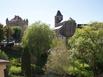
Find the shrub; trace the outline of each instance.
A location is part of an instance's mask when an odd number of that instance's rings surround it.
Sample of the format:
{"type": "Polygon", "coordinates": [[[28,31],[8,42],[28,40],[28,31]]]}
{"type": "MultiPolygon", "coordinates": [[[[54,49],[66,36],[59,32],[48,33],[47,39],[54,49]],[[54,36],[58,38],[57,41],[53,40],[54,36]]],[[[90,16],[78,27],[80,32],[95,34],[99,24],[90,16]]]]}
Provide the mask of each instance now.
{"type": "Polygon", "coordinates": [[[13,66],[11,66],[9,70],[9,74],[17,75],[21,75],[21,67],[13,66]]]}
{"type": "Polygon", "coordinates": [[[8,57],[5,52],[0,50],[0,59],[3,59],[8,60],[8,57]]]}
{"type": "Polygon", "coordinates": [[[56,47],[50,50],[50,54],[48,58],[48,60],[46,66],[47,70],[46,68],[47,73],[51,72],[61,75],[69,73],[68,72],[68,68],[70,65],[70,61],[69,54],[70,54],[66,48],[65,46],[58,46],[60,47],[56,47]]]}
{"type": "Polygon", "coordinates": [[[20,61],[20,59],[18,58],[13,58],[10,60],[10,64],[14,66],[21,66],[20,61]]]}
{"type": "Polygon", "coordinates": [[[91,67],[91,71],[94,73],[94,77],[99,74],[103,72],[103,68],[102,70],[103,64],[103,23],[99,23],[95,22],[97,23],[92,23],[86,26],[81,29],[78,29],[74,36],[73,37],[69,39],[69,42],[71,49],[75,49],[78,53],[77,58],[82,60],[91,67]]]}

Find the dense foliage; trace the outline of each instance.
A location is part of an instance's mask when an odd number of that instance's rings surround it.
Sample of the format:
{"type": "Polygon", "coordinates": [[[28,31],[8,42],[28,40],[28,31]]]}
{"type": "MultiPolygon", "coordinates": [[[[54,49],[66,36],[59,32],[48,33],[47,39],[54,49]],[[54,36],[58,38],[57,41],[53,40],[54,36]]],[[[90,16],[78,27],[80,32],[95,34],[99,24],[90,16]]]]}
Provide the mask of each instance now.
{"type": "Polygon", "coordinates": [[[13,30],[13,35],[12,36],[15,41],[16,42],[20,42],[21,38],[21,29],[18,27],[14,27],[13,30]]]}
{"type": "Polygon", "coordinates": [[[5,26],[4,29],[5,38],[7,41],[8,42],[11,40],[13,32],[10,26],[5,26]]]}
{"type": "Polygon", "coordinates": [[[0,24],[0,43],[4,38],[4,33],[3,26],[4,25],[0,24]]]}
{"type": "MultiPolygon", "coordinates": [[[[42,68],[45,64],[47,59],[47,56],[48,52],[46,52],[50,49],[52,41],[53,35],[53,31],[49,29],[48,25],[44,24],[40,22],[35,22],[37,23],[31,24],[33,25],[29,27],[24,34],[22,42],[24,50],[24,53],[29,51],[30,56],[33,60],[32,63],[35,63],[36,67],[35,70],[38,70],[35,72],[40,74],[42,72],[39,70],[42,70],[42,68]],[[25,49],[26,48],[28,49],[25,49]]],[[[24,57],[27,58],[29,57],[24,57]]],[[[25,66],[26,68],[26,65],[25,66]]]]}
{"type": "Polygon", "coordinates": [[[64,45],[63,47],[63,42],[61,43],[59,39],[55,39],[53,43],[54,47],[54,48],[50,50],[50,54],[48,58],[47,65],[46,63],[47,68],[47,72],[50,72],[55,73],[61,75],[61,74],[63,75],[64,73],[64,76],[69,75],[73,75],[77,77],[96,77],[98,75],[103,73],[103,68],[102,70],[103,64],[103,23],[99,23],[95,22],[94,23],[88,24],[88,25],[81,28],[82,29],[77,29],[74,35],[74,36],[69,39],[68,40],[69,45],[69,49],[67,50],[64,45]],[[58,44],[59,42],[59,46],[58,44]]]}
{"type": "MultiPolygon", "coordinates": [[[[22,76],[27,77],[35,76],[35,74],[40,75],[40,74],[44,74],[45,71],[48,77],[52,74],[51,77],[55,77],[56,74],[58,77],[67,77],[71,76],[80,77],[98,77],[98,75],[103,74],[103,23],[97,22],[92,23],[85,26],[82,26],[82,28],[76,30],[75,35],[68,39],[68,50],[65,44],[65,40],[55,36],[54,35],[53,31],[45,24],[40,22],[37,22],[28,27],[23,36],[22,43],[23,44],[19,43],[19,45],[16,45],[10,48],[4,48],[4,52],[0,50],[0,59],[9,59],[10,62],[8,67],[7,68],[8,73],[10,77],[22,76]],[[21,55],[22,52],[22,57],[21,55]],[[21,66],[22,64],[22,68],[21,66]]],[[[21,39],[21,31],[17,28],[16,27],[12,33],[12,31],[10,27],[0,27],[0,40],[3,40],[5,33],[5,35],[8,41],[11,37],[12,37],[18,41],[18,39],[21,39]]]]}
{"type": "Polygon", "coordinates": [[[62,46],[58,46],[54,48],[49,51],[50,53],[49,58],[48,56],[48,60],[46,66],[47,69],[46,70],[48,74],[50,72],[55,73],[59,75],[63,75],[68,74],[68,69],[66,68],[69,68],[70,64],[70,58],[69,54],[71,54],[69,52],[63,44],[62,46]]]}
{"type": "Polygon", "coordinates": [[[7,55],[4,51],[0,50],[0,59],[3,59],[8,60],[8,56],[7,55]]]}
{"type": "Polygon", "coordinates": [[[103,67],[103,58],[102,60],[103,54],[103,23],[99,23],[93,22],[95,23],[92,23],[86,26],[81,29],[78,29],[76,33],[69,41],[71,48],[72,49],[74,48],[78,53],[77,58],[82,60],[84,62],[82,63],[87,63],[90,67],[94,74],[94,77],[98,74],[102,73],[103,69],[100,67],[103,67]]]}

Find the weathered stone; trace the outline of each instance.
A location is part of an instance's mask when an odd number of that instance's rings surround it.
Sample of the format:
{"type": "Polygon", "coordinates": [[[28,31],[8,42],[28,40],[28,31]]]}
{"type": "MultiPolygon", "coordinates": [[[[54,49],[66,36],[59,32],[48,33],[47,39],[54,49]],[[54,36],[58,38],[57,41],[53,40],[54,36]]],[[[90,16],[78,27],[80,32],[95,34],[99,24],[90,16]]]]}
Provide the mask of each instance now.
{"type": "Polygon", "coordinates": [[[6,65],[9,61],[4,60],[0,59],[0,77],[4,77],[4,70],[6,69],[6,65]]]}
{"type": "MultiPolygon", "coordinates": [[[[69,37],[73,36],[74,33],[76,28],[76,24],[77,23],[73,22],[66,21],[60,29],[60,34],[64,36],[65,37],[69,37]]],[[[71,21],[71,20],[70,19],[70,21],[71,21]]]]}
{"type": "Polygon", "coordinates": [[[21,17],[14,15],[16,16],[12,19],[10,20],[9,21],[7,17],[6,21],[6,25],[9,26],[16,26],[21,27],[21,28],[23,31],[27,28],[28,24],[28,19],[24,19],[24,21],[21,17]]]}
{"type": "Polygon", "coordinates": [[[58,10],[56,15],[55,18],[55,27],[60,26],[56,24],[58,24],[63,20],[63,16],[59,10],[58,10]]]}
{"type": "Polygon", "coordinates": [[[57,27],[62,26],[60,28],[55,30],[58,35],[60,36],[60,35],[64,37],[69,37],[73,36],[74,33],[76,28],[76,24],[75,20],[74,20],[71,18],[67,21],[60,22],[63,20],[63,16],[60,11],[58,11],[55,17],[55,27],[57,27]]]}

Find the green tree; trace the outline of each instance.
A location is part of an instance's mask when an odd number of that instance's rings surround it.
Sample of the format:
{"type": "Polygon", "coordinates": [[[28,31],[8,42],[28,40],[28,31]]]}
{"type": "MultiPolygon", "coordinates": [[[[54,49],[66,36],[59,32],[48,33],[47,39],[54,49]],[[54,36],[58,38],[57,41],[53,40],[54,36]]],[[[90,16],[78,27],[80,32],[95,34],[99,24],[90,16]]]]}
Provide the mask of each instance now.
{"type": "Polygon", "coordinates": [[[13,30],[14,31],[12,37],[13,35],[13,39],[17,42],[19,42],[21,39],[21,29],[17,27],[14,27],[13,30]]]}
{"type": "Polygon", "coordinates": [[[69,41],[71,48],[75,48],[75,49],[78,53],[78,57],[76,58],[82,59],[84,63],[85,63],[89,64],[91,68],[94,73],[94,77],[97,75],[95,74],[101,73],[99,72],[103,71],[102,67],[101,69],[100,66],[103,67],[103,59],[100,57],[103,57],[103,46],[102,48],[103,44],[103,30],[102,32],[103,28],[103,23],[99,23],[95,22],[93,23],[92,23],[88,25],[87,26],[82,28],[83,29],[78,29],[76,33],[69,41]]]}
{"type": "Polygon", "coordinates": [[[3,26],[4,25],[0,24],[0,42],[4,39],[4,35],[3,26]]]}
{"type": "Polygon", "coordinates": [[[9,27],[11,26],[5,26],[4,28],[4,32],[7,42],[8,43],[12,37],[13,32],[11,28],[9,27]]]}
{"type": "Polygon", "coordinates": [[[22,59],[22,72],[23,72],[25,77],[31,77],[32,73],[31,75],[31,60],[30,53],[27,47],[26,46],[23,50],[22,59]]]}
{"type": "Polygon", "coordinates": [[[8,58],[7,54],[3,51],[0,50],[0,59],[3,59],[8,60],[8,58]]]}
{"type": "MultiPolygon", "coordinates": [[[[45,24],[40,22],[35,22],[37,23],[31,24],[33,25],[29,27],[24,34],[22,42],[24,49],[27,47],[29,49],[26,51],[29,51],[31,56],[35,59],[35,62],[36,68],[35,68],[37,71],[35,72],[40,73],[40,71],[41,70],[42,70],[42,69],[46,62],[47,58],[48,50],[50,49],[52,41],[53,35],[53,31],[49,29],[48,25],[45,24]],[[38,72],[38,69],[41,69],[39,70],[38,72]]],[[[25,50],[24,52],[26,52],[25,50]]]]}

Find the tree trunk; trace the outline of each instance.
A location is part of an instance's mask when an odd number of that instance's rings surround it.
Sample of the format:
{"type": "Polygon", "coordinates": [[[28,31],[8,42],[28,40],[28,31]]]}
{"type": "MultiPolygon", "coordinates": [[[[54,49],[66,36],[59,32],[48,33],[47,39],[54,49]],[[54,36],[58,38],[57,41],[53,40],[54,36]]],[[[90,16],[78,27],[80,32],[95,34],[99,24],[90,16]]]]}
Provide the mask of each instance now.
{"type": "Polygon", "coordinates": [[[24,48],[23,54],[22,57],[22,70],[24,74],[25,77],[32,77],[31,70],[31,64],[30,51],[29,53],[28,48],[24,48]]]}

